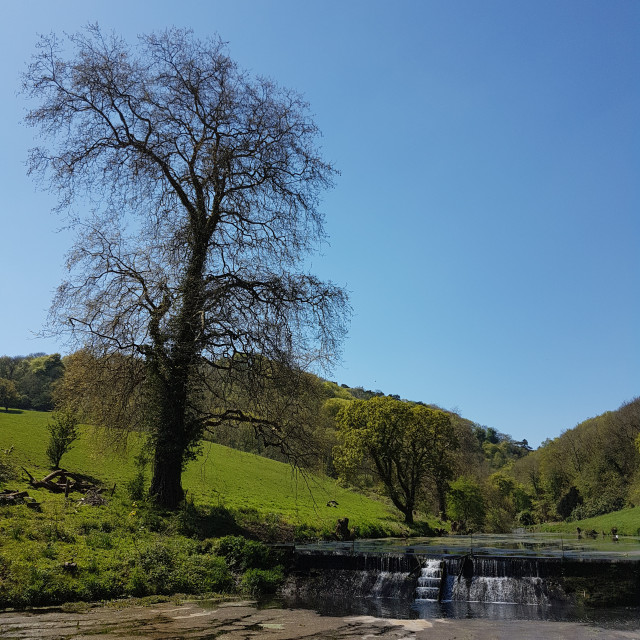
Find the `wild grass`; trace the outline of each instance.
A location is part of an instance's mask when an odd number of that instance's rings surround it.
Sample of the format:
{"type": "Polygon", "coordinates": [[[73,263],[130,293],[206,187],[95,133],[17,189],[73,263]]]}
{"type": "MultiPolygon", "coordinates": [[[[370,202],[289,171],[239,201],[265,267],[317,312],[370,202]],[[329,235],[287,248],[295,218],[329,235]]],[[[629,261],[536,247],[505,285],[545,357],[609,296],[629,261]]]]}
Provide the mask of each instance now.
{"type": "Polygon", "coordinates": [[[640,536],[640,507],[633,507],[583,520],[570,522],[548,523],[540,526],[542,531],[557,532],[568,532],[575,533],[577,526],[584,531],[596,530],[599,533],[604,532],[608,535],[614,527],[617,529],[618,535],[631,536],[640,536]]]}
{"type": "MultiPolygon", "coordinates": [[[[338,518],[347,518],[361,537],[408,533],[397,515],[383,502],[340,487],[335,480],[315,474],[301,472],[285,464],[211,443],[205,442],[200,456],[189,464],[183,475],[183,485],[191,502],[204,509],[220,508],[252,518],[276,530],[283,522],[303,536],[331,534],[335,529],[338,518]],[[326,506],[330,501],[337,503],[338,507],[326,506]]],[[[104,435],[89,426],[81,425],[79,429],[81,434],[71,450],[62,457],[61,466],[69,470],[86,474],[102,481],[105,487],[123,491],[136,477],[140,470],[135,459],[141,448],[141,440],[134,434],[130,436],[126,450],[118,453],[106,446],[104,435]]],[[[43,476],[50,470],[45,452],[48,440],[47,424],[51,415],[45,412],[23,411],[6,413],[0,411],[0,450],[12,450],[10,457],[16,467],[23,467],[36,477],[43,476]]],[[[38,499],[45,499],[48,492],[31,490],[31,494],[38,499]]],[[[145,481],[150,481],[148,468],[145,481]]]]}
{"type": "Polygon", "coordinates": [[[406,528],[384,503],[341,488],[330,478],[301,473],[287,465],[205,442],[201,455],[189,465],[182,476],[188,499],[178,512],[162,512],[144,498],[149,481],[149,469],[142,478],[139,455],[143,440],[131,435],[127,449],[117,453],[105,446],[101,432],[81,424],[79,438],[60,463],[66,469],[92,477],[104,486],[108,504],[100,506],[80,506],[78,493],[68,496],[30,487],[22,467],[38,479],[50,472],[46,451],[50,414],[32,411],[0,412],[0,460],[14,469],[13,477],[2,482],[2,488],[25,490],[41,504],[40,513],[22,505],[0,507],[0,607],[23,607],[175,593],[254,593],[275,591],[284,577],[283,558],[259,541],[247,543],[246,537],[266,541],[298,540],[332,536],[338,518],[348,517],[359,538],[408,533],[406,528]],[[326,506],[330,500],[338,503],[338,507],[326,506]]]}

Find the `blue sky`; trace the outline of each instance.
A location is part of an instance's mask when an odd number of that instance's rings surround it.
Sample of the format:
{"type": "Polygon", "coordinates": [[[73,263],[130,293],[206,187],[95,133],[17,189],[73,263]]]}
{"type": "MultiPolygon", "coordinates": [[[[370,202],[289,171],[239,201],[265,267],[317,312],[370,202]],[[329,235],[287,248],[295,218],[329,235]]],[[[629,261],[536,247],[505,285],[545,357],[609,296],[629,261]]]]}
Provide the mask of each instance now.
{"type": "Polygon", "coordinates": [[[0,354],[65,351],[63,344],[31,337],[42,327],[53,291],[62,277],[69,233],[56,231],[62,222],[50,213],[54,196],[37,191],[23,167],[33,133],[19,124],[26,106],[17,93],[20,73],[33,51],[37,33],[74,31],[93,21],[132,40],[136,35],[169,26],[192,27],[198,36],[220,33],[234,59],[243,67],[304,93],[322,130],[324,155],[342,171],[336,186],[322,201],[330,243],[313,261],[314,272],[349,289],[354,313],[341,364],[331,376],[336,382],[376,389],[458,410],[463,416],[535,444],[640,394],[640,3],[633,0],[493,1],[351,1],[227,0],[50,2],[25,0],[0,7],[0,80],[5,94],[0,104],[1,270],[0,354]]]}

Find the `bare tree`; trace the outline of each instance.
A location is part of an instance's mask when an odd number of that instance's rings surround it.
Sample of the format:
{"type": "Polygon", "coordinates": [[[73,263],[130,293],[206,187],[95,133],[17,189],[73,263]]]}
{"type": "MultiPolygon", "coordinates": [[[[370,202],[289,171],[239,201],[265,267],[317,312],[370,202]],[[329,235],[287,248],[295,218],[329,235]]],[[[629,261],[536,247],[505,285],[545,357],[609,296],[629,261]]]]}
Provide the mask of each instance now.
{"type": "Polygon", "coordinates": [[[320,157],[317,147],[317,129],[301,96],[264,78],[253,78],[236,67],[219,39],[197,40],[190,32],[176,29],[140,37],[136,47],[91,25],[84,32],[60,39],[54,35],[43,37],[23,80],[26,95],[36,101],[25,120],[39,129],[47,144],[30,152],[30,172],[40,175],[60,196],[60,208],[67,209],[78,236],[68,258],[69,278],[60,285],[52,307],[52,328],[65,327],[74,341],[102,363],[115,353],[145,362],[144,389],[145,409],[154,452],[151,493],[162,506],[175,507],[182,498],[181,469],[208,427],[225,421],[249,423],[272,442],[286,448],[291,429],[283,428],[284,411],[266,410],[268,398],[280,397],[290,423],[298,413],[283,398],[305,379],[299,374],[310,362],[331,362],[343,336],[347,301],[344,291],[331,283],[324,283],[302,269],[304,257],[324,239],[323,218],[317,209],[319,192],[331,185],[335,170],[320,157]]]}

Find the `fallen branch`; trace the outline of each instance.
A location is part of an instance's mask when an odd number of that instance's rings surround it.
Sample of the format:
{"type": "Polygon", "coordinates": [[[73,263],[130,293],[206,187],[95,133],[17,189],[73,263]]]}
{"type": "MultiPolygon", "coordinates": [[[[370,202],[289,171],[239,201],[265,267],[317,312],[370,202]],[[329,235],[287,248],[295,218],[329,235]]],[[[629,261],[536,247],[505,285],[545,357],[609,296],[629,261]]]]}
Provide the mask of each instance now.
{"type": "Polygon", "coordinates": [[[21,504],[26,504],[26,506],[35,510],[40,510],[40,505],[36,500],[36,499],[30,496],[27,491],[17,491],[5,490],[0,493],[0,506],[11,506],[21,504]]]}
{"type": "Polygon", "coordinates": [[[80,492],[84,493],[91,489],[95,489],[97,485],[87,480],[86,476],[60,469],[50,473],[41,480],[37,480],[22,466],[29,479],[29,484],[35,488],[43,488],[56,493],[64,493],[67,495],[72,492],[80,492]],[[53,481],[57,478],[57,481],[53,481]]]}
{"type": "Polygon", "coordinates": [[[28,491],[3,491],[0,495],[0,505],[13,504],[19,504],[23,502],[24,498],[28,496],[28,491]]]}

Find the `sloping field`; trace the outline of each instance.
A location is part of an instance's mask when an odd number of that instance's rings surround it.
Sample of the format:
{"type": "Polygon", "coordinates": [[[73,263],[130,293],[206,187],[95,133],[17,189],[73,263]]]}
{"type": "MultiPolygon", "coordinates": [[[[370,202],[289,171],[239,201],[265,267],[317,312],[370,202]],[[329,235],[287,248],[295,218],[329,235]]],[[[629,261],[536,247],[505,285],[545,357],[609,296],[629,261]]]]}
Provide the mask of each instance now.
{"type": "Polygon", "coordinates": [[[565,532],[575,533],[578,526],[583,532],[594,530],[600,534],[603,532],[609,534],[613,528],[617,529],[619,535],[632,536],[640,536],[640,507],[633,507],[579,521],[558,523],[550,523],[541,526],[542,531],[565,532]]]}
{"type": "MultiPolygon", "coordinates": [[[[204,443],[202,454],[189,465],[183,476],[183,485],[197,505],[223,506],[233,510],[254,510],[263,516],[281,517],[293,525],[307,525],[317,529],[332,530],[338,518],[349,517],[350,524],[365,530],[371,527],[379,527],[389,531],[399,528],[398,517],[383,503],[342,488],[332,479],[309,474],[304,476],[289,465],[210,443],[204,443]],[[337,501],[338,507],[327,507],[328,501],[337,501]]],[[[138,472],[133,458],[140,448],[140,441],[135,435],[130,437],[126,451],[118,454],[105,445],[103,435],[90,427],[85,426],[73,449],[62,458],[61,464],[64,468],[93,476],[110,488],[114,483],[121,489],[138,472]]],[[[33,476],[42,477],[50,470],[45,453],[48,440],[47,423],[52,415],[46,412],[16,411],[0,412],[0,449],[6,451],[14,447],[8,457],[18,467],[25,467],[33,476]]]]}

